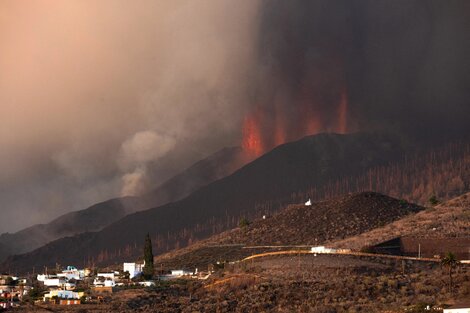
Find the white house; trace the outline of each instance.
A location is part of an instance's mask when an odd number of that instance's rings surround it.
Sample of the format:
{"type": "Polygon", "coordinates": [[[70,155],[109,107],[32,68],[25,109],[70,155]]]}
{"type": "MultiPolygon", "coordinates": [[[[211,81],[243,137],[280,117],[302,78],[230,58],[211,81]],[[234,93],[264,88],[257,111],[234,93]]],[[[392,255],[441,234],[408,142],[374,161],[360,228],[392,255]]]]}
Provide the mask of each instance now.
{"type": "Polygon", "coordinates": [[[93,283],[95,287],[113,287],[116,285],[114,279],[108,278],[102,276],[98,276],[94,279],[93,283]]]}
{"type": "Polygon", "coordinates": [[[52,275],[42,274],[38,274],[37,276],[37,280],[42,282],[47,279],[50,278],[51,278],[52,275]]]}
{"type": "Polygon", "coordinates": [[[145,287],[150,287],[155,286],[155,282],[151,281],[141,281],[143,282],[139,282],[138,284],[145,287]]]}
{"type": "Polygon", "coordinates": [[[79,293],[77,292],[70,291],[64,290],[59,290],[57,293],[58,298],[67,299],[79,299],[80,297],[79,293]]]}
{"type": "Polygon", "coordinates": [[[115,285],[115,277],[116,273],[115,272],[112,272],[108,273],[98,273],[94,280],[93,284],[97,287],[114,287],[115,285]]]}
{"type": "Polygon", "coordinates": [[[130,276],[128,277],[131,279],[139,275],[143,272],[143,268],[144,264],[134,263],[124,263],[123,266],[123,271],[126,272],[126,271],[129,272],[130,276]]]}
{"type": "Polygon", "coordinates": [[[76,284],[75,283],[67,282],[63,285],[66,291],[67,290],[75,290],[76,286],[76,284]]]}
{"type": "Polygon", "coordinates": [[[311,199],[307,199],[309,200],[306,202],[305,201],[305,206],[311,206],[312,204],[311,199]]]}
{"type": "Polygon", "coordinates": [[[84,297],[84,292],[77,292],[62,290],[53,290],[44,295],[44,299],[42,300],[46,301],[49,299],[51,299],[53,297],[57,297],[61,299],[80,299],[83,295],[84,297]]]}
{"type": "Polygon", "coordinates": [[[328,248],[324,247],[326,246],[316,246],[311,248],[311,253],[334,253],[338,251],[336,249],[328,248]]]}
{"type": "Polygon", "coordinates": [[[76,267],[72,266],[67,266],[67,268],[60,273],[57,274],[58,277],[63,277],[67,279],[68,280],[73,279],[78,280],[82,280],[85,276],[85,271],[83,270],[78,270],[76,267]]]}
{"type": "Polygon", "coordinates": [[[193,275],[193,272],[188,271],[184,270],[171,270],[171,276],[178,277],[185,276],[189,276],[193,275]]]}
{"type": "Polygon", "coordinates": [[[111,273],[96,273],[98,274],[95,276],[99,277],[103,277],[105,278],[114,280],[115,278],[115,273],[113,272],[109,272],[111,273]]]}
{"type": "Polygon", "coordinates": [[[48,287],[55,287],[64,285],[68,282],[67,281],[65,277],[59,277],[56,275],[46,275],[38,274],[37,276],[37,280],[43,282],[44,285],[48,287]]]}
{"type": "Polygon", "coordinates": [[[55,287],[59,286],[64,285],[66,284],[66,280],[62,278],[50,278],[43,281],[44,285],[50,287],[55,287]]]}
{"type": "Polygon", "coordinates": [[[443,313],[470,313],[470,301],[468,302],[457,304],[448,308],[443,310],[443,313]]]}

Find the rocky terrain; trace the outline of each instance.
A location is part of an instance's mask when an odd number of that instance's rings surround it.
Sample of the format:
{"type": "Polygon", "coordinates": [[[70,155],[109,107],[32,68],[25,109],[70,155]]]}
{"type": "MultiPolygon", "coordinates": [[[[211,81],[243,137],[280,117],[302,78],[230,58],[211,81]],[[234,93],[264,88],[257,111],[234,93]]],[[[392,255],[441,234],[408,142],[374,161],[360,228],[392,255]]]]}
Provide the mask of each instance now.
{"type": "Polygon", "coordinates": [[[190,246],[155,258],[155,268],[170,269],[181,268],[206,270],[206,266],[211,263],[215,271],[207,280],[191,279],[179,279],[168,281],[157,281],[156,287],[146,288],[116,289],[114,293],[104,297],[104,302],[99,304],[86,303],[78,306],[29,305],[15,310],[19,312],[220,312],[308,312],[333,313],[360,312],[421,313],[426,305],[437,308],[432,312],[442,312],[442,308],[470,297],[470,265],[458,263],[453,270],[451,288],[448,268],[440,265],[440,260],[416,260],[368,255],[323,255],[294,253],[289,255],[269,256],[241,261],[244,257],[268,251],[296,249],[308,249],[309,245],[300,248],[296,245],[323,243],[344,245],[349,243],[347,236],[357,241],[365,234],[375,234],[379,240],[380,230],[395,229],[399,224],[418,234],[427,235],[430,222],[439,219],[440,230],[448,229],[443,235],[467,235],[463,217],[467,214],[468,194],[428,209],[380,194],[371,192],[364,192],[315,203],[311,206],[291,205],[274,215],[259,219],[190,246]],[[285,245],[275,249],[259,245],[285,245]],[[418,221],[420,215],[422,219],[418,227],[409,221],[418,221]],[[249,245],[258,247],[249,249],[249,245]]]}
{"type": "Polygon", "coordinates": [[[250,225],[232,231],[219,241],[220,244],[241,243],[247,245],[318,245],[336,239],[345,238],[368,231],[383,225],[388,224],[405,216],[416,213],[424,209],[423,207],[373,192],[362,192],[315,203],[310,206],[300,205],[290,205],[285,209],[276,214],[265,219],[256,220],[250,225]]]}
{"type": "Polygon", "coordinates": [[[426,209],[414,215],[411,215],[386,225],[361,234],[340,240],[333,241],[331,245],[335,247],[349,247],[352,249],[359,249],[365,246],[373,245],[401,236],[410,236],[424,238],[470,238],[470,192],[460,196],[434,206],[430,206],[426,209]]]}
{"type": "Polygon", "coordinates": [[[179,200],[199,188],[228,175],[251,160],[250,156],[246,155],[240,147],[232,147],[223,149],[199,161],[151,191],[137,197],[124,197],[112,199],[93,205],[86,209],[73,212],[62,215],[48,223],[35,225],[14,233],[8,233],[0,234],[0,262],[8,256],[28,252],[33,250],[59,238],[77,235],[82,233],[98,231],[131,213],[144,209],[162,205],[166,203],[179,200]]]}
{"type": "Polygon", "coordinates": [[[421,305],[445,305],[470,297],[470,267],[461,265],[454,275],[454,287],[451,294],[448,290],[448,272],[436,263],[387,260],[389,259],[340,256],[301,256],[263,258],[259,260],[236,265],[217,272],[208,281],[180,280],[159,283],[156,287],[148,289],[119,290],[105,299],[105,303],[100,305],[84,305],[73,307],[48,306],[44,307],[25,307],[18,312],[189,312],[317,312],[321,313],[350,312],[422,312],[417,310],[421,305]]]}
{"type": "Polygon", "coordinates": [[[85,233],[57,240],[26,254],[10,257],[7,261],[0,265],[0,269],[21,272],[31,271],[33,267],[52,266],[56,263],[65,264],[71,263],[86,266],[83,261],[90,260],[102,266],[139,256],[144,236],[148,231],[154,240],[156,254],[162,253],[186,246],[194,241],[206,238],[236,226],[240,217],[244,215],[255,216],[261,211],[276,211],[290,202],[290,197],[292,193],[310,186],[324,183],[342,175],[351,175],[362,173],[370,167],[388,163],[399,157],[403,151],[401,145],[396,139],[382,134],[358,133],[349,135],[329,134],[322,134],[306,137],[298,141],[281,145],[226,177],[209,184],[195,191],[184,199],[157,207],[128,215],[96,232],[85,233]]]}
{"type": "Polygon", "coordinates": [[[257,249],[246,249],[245,246],[293,246],[300,245],[310,247],[327,243],[363,233],[424,210],[423,207],[373,192],[362,192],[315,203],[311,206],[299,205],[290,205],[273,216],[268,216],[264,219],[257,219],[248,225],[236,228],[193,245],[187,248],[168,253],[156,258],[157,262],[190,266],[205,266],[215,259],[219,261],[225,260],[230,261],[236,260],[267,249],[261,247],[257,249]]]}

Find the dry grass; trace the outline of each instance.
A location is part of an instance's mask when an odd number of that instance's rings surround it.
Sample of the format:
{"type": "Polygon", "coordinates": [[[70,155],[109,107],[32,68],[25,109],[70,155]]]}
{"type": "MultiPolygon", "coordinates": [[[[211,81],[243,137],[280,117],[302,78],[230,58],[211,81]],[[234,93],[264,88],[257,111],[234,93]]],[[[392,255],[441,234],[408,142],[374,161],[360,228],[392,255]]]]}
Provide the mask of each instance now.
{"type": "Polygon", "coordinates": [[[399,220],[382,227],[377,228],[359,235],[341,240],[333,241],[329,243],[331,246],[348,248],[358,250],[365,246],[370,246],[401,236],[410,235],[418,237],[470,237],[470,192],[463,195],[436,206],[432,207],[413,215],[405,217],[399,220]]]}
{"type": "Polygon", "coordinates": [[[125,290],[114,293],[110,302],[101,306],[67,308],[54,306],[48,311],[63,312],[83,312],[85,308],[92,312],[179,312],[183,313],[196,312],[296,312],[340,313],[353,312],[396,312],[405,313],[404,308],[422,303],[433,304],[452,303],[456,300],[470,298],[470,266],[461,265],[454,273],[454,294],[448,292],[448,277],[447,270],[434,263],[411,261],[404,262],[376,257],[313,255],[292,255],[271,257],[240,263],[217,273],[206,285],[199,281],[179,281],[162,283],[153,289],[125,290]]]}

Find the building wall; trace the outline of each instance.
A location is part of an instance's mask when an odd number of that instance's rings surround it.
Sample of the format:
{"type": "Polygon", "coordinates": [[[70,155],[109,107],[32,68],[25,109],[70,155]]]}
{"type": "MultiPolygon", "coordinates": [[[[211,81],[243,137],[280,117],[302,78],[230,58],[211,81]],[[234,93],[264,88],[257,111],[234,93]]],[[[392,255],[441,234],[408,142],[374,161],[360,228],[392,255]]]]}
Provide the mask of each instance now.
{"type": "Polygon", "coordinates": [[[443,313],[470,313],[470,308],[462,308],[458,309],[445,309],[444,308],[443,313]]]}
{"type": "Polygon", "coordinates": [[[449,252],[454,253],[458,259],[470,259],[470,237],[456,238],[425,238],[405,237],[401,237],[401,249],[404,255],[417,256],[420,249],[422,257],[429,257],[431,258],[435,255],[443,255],[449,252]]]}
{"type": "Polygon", "coordinates": [[[378,244],[373,247],[374,252],[387,254],[411,256],[417,257],[420,253],[421,257],[432,258],[436,255],[443,255],[450,251],[455,254],[457,258],[461,260],[470,259],[470,237],[454,238],[421,238],[405,236],[404,237],[400,237],[378,244]]]}
{"type": "Polygon", "coordinates": [[[130,276],[131,279],[138,275],[142,273],[143,264],[133,263],[124,263],[123,267],[123,271],[126,272],[126,271],[129,272],[130,276]]]}

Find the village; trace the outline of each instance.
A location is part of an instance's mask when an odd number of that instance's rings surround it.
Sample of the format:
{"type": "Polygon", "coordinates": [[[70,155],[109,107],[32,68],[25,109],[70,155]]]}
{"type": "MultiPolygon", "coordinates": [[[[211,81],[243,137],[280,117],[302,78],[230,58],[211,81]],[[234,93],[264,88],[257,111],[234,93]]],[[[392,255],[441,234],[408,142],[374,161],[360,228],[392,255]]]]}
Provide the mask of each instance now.
{"type": "Polygon", "coordinates": [[[36,305],[78,305],[86,303],[98,304],[104,301],[105,297],[117,290],[129,288],[149,288],[155,286],[156,281],[165,281],[177,279],[207,279],[212,271],[198,271],[197,267],[194,271],[177,269],[169,271],[147,279],[143,274],[145,263],[133,263],[123,263],[122,270],[110,271],[97,271],[89,268],[78,269],[74,266],[68,266],[64,269],[60,270],[55,269],[51,271],[46,269],[44,274],[28,277],[18,277],[5,274],[0,275],[0,311],[19,307],[25,303],[36,305]]]}
{"type": "MultiPolygon", "coordinates": [[[[284,248],[281,250],[254,254],[241,260],[233,262],[218,262],[209,265],[207,269],[202,271],[197,268],[191,271],[186,269],[160,270],[154,269],[152,252],[150,246],[144,246],[144,261],[138,262],[125,262],[118,271],[115,266],[101,270],[90,268],[79,269],[71,265],[62,268],[58,265],[53,269],[44,268],[44,273],[22,277],[5,274],[0,275],[0,311],[19,309],[23,306],[43,308],[55,308],[60,311],[60,307],[87,305],[100,305],[110,301],[112,294],[131,289],[141,294],[166,284],[207,280],[217,272],[222,272],[227,268],[269,257],[288,256],[293,264],[300,260],[300,255],[312,257],[330,256],[393,259],[403,262],[416,262],[424,264],[439,264],[442,260],[438,258],[408,257],[355,252],[348,249],[337,249],[325,246],[305,247],[284,246],[280,247],[264,246],[269,249],[274,248],[284,248]],[[150,260],[146,267],[145,259],[150,260]]],[[[468,312],[468,308],[458,307],[445,308],[428,306],[424,311],[449,313],[460,312],[468,312]]],[[[227,278],[218,281],[213,279],[206,283],[205,288],[227,281],[227,278]]],[[[461,260],[462,265],[469,264],[470,260],[461,260]]]]}
{"type": "MultiPolygon", "coordinates": [[[[337,246],[285,245],[250,245],[234,244],[208,245],[202,253],[204,257],[196,263],[184,257],[165,259],[154,257],[151,238],[147,233],[141,256],[133,260],[100,268],[94,266],[79,268],[73,265],[62,266],[58,264],[51,268],[44,267],[41,273],[34,273],[23,276],[16,276],[9,273],[0,274],[0,311],[28,311],[32,308],[60,311],[70,308],[102,308],[106,311],[115,299],[130,292],[134,298],[170,289],[176,285],[198,285],[200,290],[210,290],[238,281],[256,281],[262,267],[271,268],[268,272],[269,279],[277,275],[281,280],[290,276],[284,267],[292,268],[294,275],[305,271],[304,266],[308,266],[315,273],[315,266],[323,266],[327,264],[336,270],[351,266],[366,266],[373,271],[377,266],[392,269],[402,276],[393,276],[396,280],[404,279],[403,285],[407,279],[406,272],[416,278],[417,273],[423,273],[421,279],[427,279],[430,269],[447,268],[450,276],[453,272],[464,277],[470,263],[466,253],[459,253],[459,261],[453,253],[436,254],[433,249],[424,251],[426,240],[422,239],[412,244],[418,247],[417,252],[396,250],[404,247],[410,239],[403,238],[382,243],[364,250],[341,248],[337,246]],[[230,257],[225,251],[238,251],[230,257]],[[280,272],[276,274],[275,266],[279,266],[280,272]]],[[[445,307],[428,305],[421,310],[411,312],[440,312],[445,313],[468,312],[467,303],[465,307],[451,306],[445,307]]],[[[452,278],[447,288],[447,279],[437,284],[451,290],[452,278]]],[[[242,221],[239,231],[243,234],[247,231],[242,221]]],[[[302,207],[307,208],[312,205],[310,198],[302,207]]],[[[263,215],[261,222],[267,221],[267,217],[263,215]]],[[[198,254],[195,249],[189,256],[198,254]]],[[[181,297],[176,292],[173,299],[181,297]]],[[[193,299],[190,292],[189,304],[193,299]]],[[[390,275],[387,271],[381,275],[390,275]]]]}

